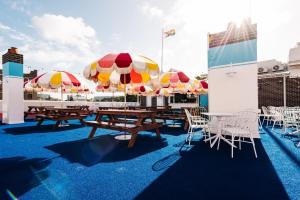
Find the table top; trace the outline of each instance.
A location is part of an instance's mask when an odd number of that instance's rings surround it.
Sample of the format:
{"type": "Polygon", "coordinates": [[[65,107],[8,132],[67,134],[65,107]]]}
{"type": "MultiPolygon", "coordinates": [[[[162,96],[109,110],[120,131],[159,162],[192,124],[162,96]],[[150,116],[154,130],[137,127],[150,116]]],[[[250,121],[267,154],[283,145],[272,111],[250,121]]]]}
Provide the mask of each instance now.
{"type": "Polygon", "coordinates": [[[233,116],[236,114],[232,113],[223,113],[219,112],[221,113],[215,112],[202,112],[204,113],[200,113],[207,116],[223,116],[221,117],[226,116],[224,117],[229,116],[233,116]]]}
{"type": "Polygon", "coordinates": [[[110,114],[127,115],[146,115],[156,113],[155,111],[145,110],[123,110],[113,109],[110,109],[106,110],[99,110],[98,113],[101,114],[110,114]]]}
{"type": "Polygon", "coordinates": [[[32,106],[28,106],[28,108],[53,108],[55,106],[37,106],[39,105],[35,106],[36,105],[32,106]]]}
{"type": "Polygon", "coordinates": [[[54,107],[48,107],[50,108],[46,108],[46,110],[51,111],[60,111],[71,112],[69,111],[77,112],[82,110],[75,108],[62,108],[56,107],[58,108],[54,107]]]}

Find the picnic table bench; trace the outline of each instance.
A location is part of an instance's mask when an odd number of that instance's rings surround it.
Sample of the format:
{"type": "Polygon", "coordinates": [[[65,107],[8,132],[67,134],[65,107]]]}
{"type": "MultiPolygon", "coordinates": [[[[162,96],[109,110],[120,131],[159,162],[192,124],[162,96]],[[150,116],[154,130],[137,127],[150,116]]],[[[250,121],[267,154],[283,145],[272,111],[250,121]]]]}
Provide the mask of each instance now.
{"type": "Polygon", "coordinates": [[[89,109],[89,106],[87,105],[76,105],[74,106],[67,106],[67,108],[80,109],[81,110],[81,114],[84,115],[89,115],[93,114],[93,111],[89,109]]]}
{"type": "Polygon", "coordinates": [[[188,123],[186,115],[185,115],[180,108],[179,112],[175,112],[177,111],[173,109],[158,109],[158,113],[157,114],[156,119],[161,119],[165,121],[168,120],[179,120],[183,121],[184,125],[184,130],[187,130],[188,126],[188,123]]]}
{"type": "Polygon", "coordinates": [[[28,110],[24,112],[24,118],[27,118],[29,116],[34,116],[38,114],[42,114],[45,113],[47,107],[48,108],[52,108],[55,106],[28,106],[28,110]]]}
{"type": "Polygon", "coordinates": [[[86,125],[92,127],[92,129],[88,137],[88,138],[92,138],[95,134],[97,129],[100,128],[110,129],[114,130],[123,131],[127,132],[131,134],[131,138],[128,144],[128,148],[133,147],[137,138],[137,136],[140,131],[151,130],[155,129],[157,138],[160,138],[160,133],[159,129],[163,124],[156,122],[155,118],[156,116],[156,111],[136,110],[122,110],[122,111],[114,109],[115,110],[99,110],[94,121],[85,121],[86,125]],[[105,121],[101,116],[107,116],[108,120],[105,121]],[[146,119],[150,119],[150,121],[146,121],[146,119]]]}
{"type": "Polygon", "coordinates": [[[37,125],[40,126],[44,121],[45,120],[51,120],[56,121],[55,125],[53,126],[53,130],[54,129],[58,128],[63,121],[67,123],[68,123],[68,120],[73,120],[78,119],[84,126],[84,122],[83,119],[88,115],[85,115],[81,114],[81,110],[80,109],[68,108],[46,108],[46,110],[44,114],[37,114],[36,117],[37,125]]]}

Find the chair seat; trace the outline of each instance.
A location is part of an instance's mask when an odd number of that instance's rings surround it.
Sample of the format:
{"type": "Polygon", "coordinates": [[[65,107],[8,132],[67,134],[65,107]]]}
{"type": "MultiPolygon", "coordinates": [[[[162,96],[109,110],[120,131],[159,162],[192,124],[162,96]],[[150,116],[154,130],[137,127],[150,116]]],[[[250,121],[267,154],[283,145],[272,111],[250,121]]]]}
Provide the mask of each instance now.
{"type": "Polygon", "coordinates": [[[205,124],[199,125],[193,124],[192,123],[191,128],[208,128],[208,125],[203,125],[205,124]]]}
{"type": "Polygon", "coordinates": [[[252,133],[247,130],[241,128],[235,127],[226,127],[228,128],[223,128],[222,131],[223,131],[222,135],[224,132],[224,135],[230,134],[230,135],[232,134],[236,136],[241,136],[241,137],[245,136],[246,137],[250,135],[252,135],[250,134],[252,133]]]}

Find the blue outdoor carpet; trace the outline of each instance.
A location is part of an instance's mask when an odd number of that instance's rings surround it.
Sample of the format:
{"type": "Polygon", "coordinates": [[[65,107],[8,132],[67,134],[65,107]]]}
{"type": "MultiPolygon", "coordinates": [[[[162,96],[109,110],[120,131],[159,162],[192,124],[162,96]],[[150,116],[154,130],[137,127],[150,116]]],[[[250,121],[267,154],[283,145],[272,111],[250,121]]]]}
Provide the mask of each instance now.
{"type": "Polygon", "coordinates": [[[227,144],[221,143],[220,150],[211,149],[208,143],[204,143],[199,135],[194,136],[194,141],[190,147],[184,143],[186,132],[180,128],[161,128],[162,138],[157,140],[154,132],[142,132],[138,137],[134,148],[128,149],[126,141],[118,141],[113,138],[119,132],[99,128],[95,138],[90,140],[86,139],[91,128],[82,126],[78,121],[70,121],[71,126],[62,127],[56,130],[52,130],[52,122],[47,122],[39,128],[34,123],[30,121],[23,124],[13,125],[0,125],[0,200],[13,199],[30,200],[85,199],[83,200],[148,199],[244,199],[282,200],[287,199],[300,200],[300,149],[295,147],[293,139],[282,137],[279,129],[272,131],[268,128],[264,128],[264,133],[256,143],[258,156],[256,160],[251,144],[243,144],[241,151],[235,150],[233,160],[230,156],[230,148],[227,144]]]}

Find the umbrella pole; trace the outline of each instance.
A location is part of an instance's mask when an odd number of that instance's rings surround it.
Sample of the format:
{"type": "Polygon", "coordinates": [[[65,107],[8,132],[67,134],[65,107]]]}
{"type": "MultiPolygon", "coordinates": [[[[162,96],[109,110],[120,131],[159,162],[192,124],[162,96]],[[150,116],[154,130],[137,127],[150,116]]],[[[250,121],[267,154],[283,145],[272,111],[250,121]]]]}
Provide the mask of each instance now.
{"type": "Polygon", "coordinates": [[[61,87],[61,109],[63,106],[63,95],[62,84],[61,87]]]}
{"type": "Polygon", "coordinates": [[[124,96],[125,106],[125,110],[127,106],[126,90],[126,85],[125,83],[124,92],[124,96]]]}
{"type": "Polygon", "coordinates": [[[113,95],[111,99],[111,104],[113,108],[114,106],[114,101],[115,95],[115,91],[113,91],[113,95]]]}

